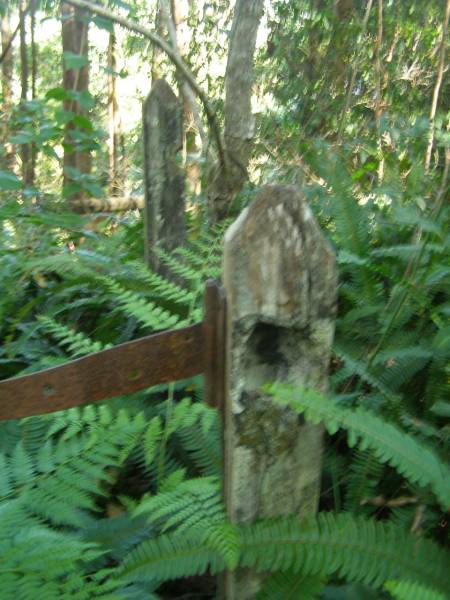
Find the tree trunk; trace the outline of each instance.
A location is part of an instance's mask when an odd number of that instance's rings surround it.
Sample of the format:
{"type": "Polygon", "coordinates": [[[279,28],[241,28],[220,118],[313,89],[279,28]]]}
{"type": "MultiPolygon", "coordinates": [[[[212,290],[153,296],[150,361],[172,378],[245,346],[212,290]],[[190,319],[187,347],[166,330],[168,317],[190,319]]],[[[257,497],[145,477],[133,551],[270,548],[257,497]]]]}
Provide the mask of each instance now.
{"type": "MultiPolygon", "coordinates": [[[[63,52],[68,52],[88,58],[88,24],[82,19],[86,12],[63,2],[61,6],[62,18],[62,40],[63,52]]],[[[72,134],[75,126],[70,123],[66,128],[64,144],[64,187],[73,182],[73,179],[67,171],[68,167],[76,170],[82,174],[89,174],[91,170],[91,152],[83,148],[79,148],[72,134]]],[[[66,91],[84,92],[88,91],[89,79],[89,63],[77,69],[67,69],[63,66],[63,86],[66,91]]],[[[65,111],[70,111],[77,115],[86,116],[87,112],[76,99],[67,99],[64,104],[65,111]]],[[[78,211],[80,204],[86,197],[83,192],[78,191],[69,195],[69,201],[74,203],[78,211]]]]}
{"type": "MultiPolygon", "coordinates": [[[[161,64],[164,59],[164,54],[162,50],[158,46],[152,45],[151,72],[151,77],[152,83],[161,77],[161,64]]],[[[163,36],[163,22],[164,20],[162,12],[161,4],[158,2],[155,20],[155,28],[158,35],[162,38],[163,36]]]]}
{"type": "MultiPolygon", "coordinates": [[[[184,119],[184,129],[183,148],[186,159],[186,165],[187,185],[190,192],[194,194],[201,194],[201,175],[199,163],[193,157],[201,152],[198,142],[198,135],[205,143],[206,139],[196,99],[192,89],[183,77],[179,77],[179,91],[183,99],[184,119]]],[[[171,15],[173,26],[173,33],[169,35],[173,46],[177,47],[181,57],[185,60],[188,55],[192,32],[189,27],[188,20],[191,0],[171,0],[171,15]]]]}
{"type": "Polygon", "coordinates": [[[353,0],[334,0],[334,7],[338,16],[340,20],[347,20],[350,16],[353,10],[353,0]]]}
{"type": "Polygon", "coordinates": [[[435,121],[440,92],[445,70],[446,54],[448,38],[448,28],[450,13],[450,0],[447,0],[445,15],[442,27],[442,36],[439,51],[439,57],[436,81],[433,92],[432,102],[429,119],[430,121],[430,126],[428,143],[425,158],[425,172],[428,173],[430,166],[432,153],[434,142],[434,133],[435,121]]]}
{"type": "Polygon", "coordinates": [[[378,7],[377,20],[377,35],[375,52],[376,84],[375,111],[375,118],[378,137],[377,145],[378,147],[379,162],[378,169],[378,183],[381,184],[384,176],[384,165],[381,122],[382,118],[383,75],[382,53],[383,33],[383,0],[378,0],[377,7],[378,7]]]}
{"type": "Polygon", "coordinates": [[[1,167],[7,169],[12,169],[14,162],[14,151],[12,145],[7,141],[9,130],[8,128],[9,114],[12,104],[13,95],[12,90],[13,64],[13,51],[12,46],[8,47],[12,35],[8,10],[6,10],[4,15],[1,20],[1,40],[2,56],[4,53],[4,58],[1,65],[2,103],[1,136],[1,140],[4,145],[5,153],[0,157],[1,163],[1,167]]]}
{"type": "MultiPolygon", "coordinates": [[[[28,97],[29,64],[28,59],[28,52],[26,34],[26,5],[25,0],[20,0],[19,8],[20,28],[20,48],[21,70],[21,98],[22,110],[26,112],[27,111],[26,104],[28,97]]],[[[30,144],[22,144],[21,147],[22,177],[25,185],[32,185],[32,173],[31,150],[30,144]]]]}
{"type": "Polygon", "coordinates": [[[11,105],[12,101],[12,85],[13,63],[13,50],[11,46],[8,51],[7,49],[12,34],[10,24],[9,12],[6,10],[4,15],[1,20],[1,26],[2,54],[6,52],[5,56],[2,63],[2,93],[4,105],[11,105]]]}
{"type": "Polygon", "coordinates": [[[248,178],[247,170],[252,150],[255,125],[251,107],[252,88],[254,77],[253,59],[258,28],[263,14],[264,0],[237,0],[234,12],[225,79],[225,105],[224,109],[225,125],[225,144],[227,159],[226,169],[218,165],[213,169],[207,193],[210,217],[211,222],[215,222],[227,216],[231,202],[241,190],[248,178]]]}
{"type": "Polygon", "coordinates": [[[20,28],[20,47],[21,69],[21,100],[26,102],[28,95],[28,79],[29,75],[28,58],[26,34],[25,7],[25,0],[20,0],[19,8],[20,28]]]}
{"type": "MultiPolygon", "coordinates": [[[[37,93],[36,89],[37,85],[37,47],[35,38],[36,16],[36,0],[31,0],[30,7],[30,23],[31,45],[31,96],[32,100],[35,100],[37,93]]],[[[31,162],[30,166],[31,172],[31,181],[34,185],[37,154],[36,144],[32,142],[31,147],[31,162]]]]}
{"type": "Polygon", "coordinates": [[[184,202],[184,174],[177,161],[177,155],[182,146],[182,105],[166,81],[161,78],[152,84],[152,89],[143,106],[145,197],[146,261],[152,270],[170,278],[170,273],[160,261],[157,250],[171,251],[185,242],[186,238],[184,202]]]}
{"type": "Polygon", "coordinates": [[[109,70],[108,77],[108,105],[109,127],[109,173],[110,177],[109,184],[110,195],[114,197],[123,195],[123,183],[119,166],[120,141],[121,131],[121,122],[118,104],[117,95],[116,77],[115,73],[117,69],[116,44],[116,38],[114,33],[110,33],[108,49],[108,66],[109,70]]]}

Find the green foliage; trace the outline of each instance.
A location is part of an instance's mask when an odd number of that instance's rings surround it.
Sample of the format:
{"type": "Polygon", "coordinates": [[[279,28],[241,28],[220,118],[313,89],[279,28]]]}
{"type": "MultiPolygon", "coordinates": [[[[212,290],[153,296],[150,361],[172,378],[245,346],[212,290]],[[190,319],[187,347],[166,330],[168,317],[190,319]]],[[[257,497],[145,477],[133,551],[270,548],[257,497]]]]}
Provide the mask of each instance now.
{"type": "Polygon", "coordinates": [[[320,597],[319,595],[323,588],[323,582],[321,576],[304,575],[301,573],[285,571],[269,576],[265,582],[263,588],[256,597],[257,600],[272,600],[275,598],[283,598],[283,600],[294,600],[300,597],[304,600],[314,600],[320,597]]]}
{"type": "Polygon", "coordinates": [[[43,326],[44,330],[51,334],[58,341],[61,346],[67,346],[67,352],[74,357],[80,356],[91,353],[97,352],[113,346],[109,344],[105,346],[99,342],[94,342],[87,336],[82,333],[77,333],[68,327],[60,324],[48,316],[42,315],[37,317],[38,322],[43,326]]]}
{"type": "Polygon", "coordinates": [[[351,512],[359,512],[364,504],[367,500],[376,496],[376,490],[379,482],[382,478],[383,470],[383,466],[372,451],[356,449],[353,456],[348,477],[346,489],[346,498],[345,509],[351,512]]]}
{"type": "Polygon", "coordinates": [[[2,566],[0,577],[3,597],[10,598],[19,593],[25,598],[69,598],[84,599],[97,597],[107,599],[117,598],[119,583],[111,578],[111,571],[106,568],[105,548],[84,538],[95,515],[101,512],[101,503],[116,480],[118,471],[125,463],[139,434],[143,433],[145,421],[137,417],[132,419],[120,411],[115,418],[105,406],[97,411],[98,419],[109,422],[109,436],[101,435],[92,418],[97,414],[90,408],[78,415],[89,427],[81,434],[71,436],[70,425],[64,429],[52,428],[52,418],[38,418],[47,424],[31,449],[26,450],[22,440],[1,455],[1,471],[0,528],[2,535],[2,566]]]}
{"type": "Polygon", "coordinates": [[[393,525],[371,521],[348,514],[335,515],[321,512],[318,517],[300,521],[297,516],[270,521],[264,521],[241,528],[238,539],[235,531],[222,524],[219,538],[223,547],[225,541],[232,551],[218,553],[211,536],[211,524],[207,522],[201,529],[185,530],[182,536],[179,531],[163,534],[156,539],[143,542],[125,558],[120,574],[133,581],[154,581],[204,573],[208,566],[214,572],[237,563],[241,566],[255,568],[260,571],[282,571],[277,575],[269,578],[260,597],[265,598],[275,590],[293,594],[303,579],[311,596],[320,590],[322,579],[337,572],[341,577],[381,588],[386,580],[400,577],[445,592],[449,589],[446,575],[448,562],[446,554],[427,540],[419,540],[393,525]]]}
{"type": "Polygon", "coordinates": [[[0,171],[0,190],[16,190],[21,189],[22,183],[18,177],[13,173],[5,171],[0,171]]]}
{"type": "MultiPolygon", "coordinates": [[[[377,65],[374,59],[378,34],[378,13],[376,4],[371,4],[371,11],[366,15],[367,3],[345,3],[317,2],[313,0],[275,0],[272,7],[267,44],[262,47],[259,58],[259,74],[263,90],[274,98],[269,111],[262,115],[264,141],[276,155],[279,169],[281,164],[303,153],[314,139],[321,137],[355,145],[356,168],[353,175],[355,179],[368,179],[376,173],[381,159],[380,152],[388,156],[391,149],[389,139],[384,139],[380,150],[375,141],[375,119],[377,96],[377,65]]],[[[382,58],[382,130],[393,123],[404,128],[424,122],[429,113],[437,63],[436,59],[444,13],[442,3],[433,0],[427,4],[386,3],[383,7],[380,51],[382,58]]],[[[444,129],[446,105],[444,101],[440,108],[443,118],[438,127],[444,129]]],[[[415,141],[424,154],[426,136],[415,141]]],[[[442,98],[448,98],[448,79],[442,91],[442,98]]],[[[404,157],[404,164],[409,164],[408,157],[404,157]]]]}
{"type": "Polygon", "coordinates": [[[344,408],[321,394],[310,390],[300,390],[287,385],[275,384],[267,389],[277,401],[287,404],[299,414],[304,414],[306,419],[315,423],[323,422],[328,432],[333,435],[340,428],[346,429],[348,436],[348,443],[350,447],[357,445],[362,451],[370,449],[379,461],[390,464],[402,475],[413,483],[417,483],[422,486],[430,486],[444,510],[447,510],[450,496],[450,472],[446,464],[426,445],[406,434],[400,429],[362,408],[352,409],[344,408]]]}
{"type": "MultiPolygon", "coordinates": [[[[324,581],[338,577],[380,588],[389,580],[414,583],[436,592],[446,589],[441,572],[445,557],[432,543],[406,535],[404,525],[372,521],[350,514],[334,515],[323,513],[316,519],[300,523],[296,518],[262,523],[238,529],[227,522],[221,498],[221,434],[216,412],[186,397],[187,388],[198,389],[197,382],[182,383],[167,395],[163,387],[103,405],[74,409],[55,415],[2,424],[0,527],[5,529],[5,541],[17,538],[18,575],[31,596],[43,585],[45,560],[30,573],[25,562],[28,540],[16,537],[25,525],[38,536],[32,540],[44,558],[49,551],[42,540],[48,539],[70,558],[60,566],[65,576],[47,575],[48,594],[70,597],[153,598],[164,581],[243,565],[271,571],[260,597],[294,597],[298,586],[312,598],[319,594],[324,581]],[[424,555],[433,556],[434,569],[428,570],[424,555]]],[[[192,249],[181,253],[190,288],[181,287],[147,271],[135,258],[133,246],[125,251],[123,243],[132,224],[123,223],[123,236],[94,233],[80,243],[85,234],[83,218],[21,211],[14,216],[45,234],[34,237],[34,253],[15,261],[16,253],[8,253],[0,263],[5,275],[13,274],[28,295],[29,282],[35,282],[33,295],[17,318],[6,317],[2,330],[9,341],[4,368],[31,365],[38,354],[52,360],[89,353],[139,334],[139,330],[156,330],[194,320],[201,310],[201,271],[206,276],[219,266],[209,236],[197,238],[192,249]],[[60,225],[72,225],[70,235],[78,245],[74,251],[47,252],[58,240],[65,241],[60,225]],[[96,321],[89,316],[96,307],[103,307],[96,321]],[[33,355],[28,344],[31,339],[37,345],[33,355]],[[19,343],[24,333],[27,344],[19,343]]],[[[382,463],[390,463],[412,482],[429,485],[443,502],[446,493],[443,463],[425,442],[361,408],[347,409],[343,398],[338,405],[315,394],[305,395],[306,417],[324,421],[331,432],[346,426],[352,443],[362,449],[353,462],[347,493],[346,508],[355,509],[376,489],[382,463]]],[[[17,303],[17,287],[12,286],[4,307],[17,303]]],[[[367,382],[382,394],[392,395],[374,380],[367,382]]],[[[5,574],[5,591],[18,583],[5,574]]],[[[280,394],[294,395],[292,391],[277,387],[280,394]]],[[[413,352],[402,353],[409,360],[413,352]]]]}
{"type": "Polygon", "coordinates": [[[385,587],[390,593],[395,600],[409,600],[413,598],[416,600],[445,600],[445,596],[440,593],[413,582],[396,581],[386,582],[385,587]]]}
{"type": "MultiPolygon", "coordinates": [[[[2,564],[0,579],[6,597],[11,597],[14,589],[26,589],[30,597],[39,597],[41,586],[49,593],[49,598],[64,597],[77,599],[94,597],[109,598],[131,597],[123,589],[124,584],[117,570],[108,568],[112,555],[117,560],[128,554],[130,549],[145,537],[149,540],[159,531],[176,528],[180,525],[176,518],[180,497],[192,490],[191,523],[184,523],[184,528],[194,527],[202,508],[212,524],[224,519],[217,480],[186,480],[184,486],[177,471],[167,478],[159,494],[141,501],[131,515],[126,509],[132,499],[112,500],[113,490],[120,485],[120,476],[140,460],[136,453],[145,455],[146,468],[151,468],[158,456],[157,448],[161,433],[160,417],[145,418],[143,412],[111,409],[105,405],[66,411],[55,416],[37,417],[44,425],[28,450],[21,440],[0,456],[0,480],[2,484],[0,503],[0,530],[2,534],[2,548],[7,554],[7,561],[2,564]],[[118,502],[119,516],[112,519],[107,516],[110,502],[118,502]],[[139,515],[146,515],[151,512],[148,526],[139,515]],[[149,504],[153,500],[155,513],[149,504]]],[[[203,413],[213,411],[199,404],[194,412],[197,416],[186,419],[179,415],[170,427],[171,435],[177,434],[178,427],[198,426],[197,419],[203,420],[203,413]]],[[[28,419],[17,425],[24,428],[28,419]]]]}
{"type": "Polygon", "coordinates": [[[297,517],[279,519],[272,522],[262,522],[242,529],[242,565],[256,568],[261,571],[272,570],[290,570],[307,574],[328,575],[337,572],[346,579],[363,582],[380,588],[387,579],[396,578],[421,582],[439,590],[448,591],[447,571],[449,559],[444,552],[426,540],[418,540],[395,526],[347,514],[336,515],[324,512],[301,523],[297,517]]]}
{"type": "MultiPolygon", "coordinates": [[[[339,257],[343,280],[333,380],[336,400],[276,386],[274,390],[308,418],[324,422],[333,440],[341,427],[348,431],[349,444],[359,450],[347,455],[329,446],[327,465],[335,464],[334,498],[343,497],[346,514],[320,514],[318,518],[302,523],[293,518],[236,529],[225,518],[220,487],[222,467],[220,426],[215,412],[186,395],[201,396],[199,381],[181,382],[167,392],[164,386],[101,405],[0,425],[3,497],[0,506],[0,528],[5,526],[5,542],[24,528],[38,528],[34,541],[44,557],[49,553],[43,541],[56,533],[71,560],[61,565],[67,575],[45,577],[44,568],[30,574],[26,568],[27,541],[17,537],[18,574],[31,597],[45,583],[51,593],[74,597],[155,598],[164,581],[240,566],[254,566],[271,572],[260,597],[294,597],[298,587],[312,598],[319,596],[325,581],[350,581],[378,589],[394,580],[434,594],[447,593],[442,572],[446,557],[433,543],[407,534],[414,516],[414,505],[392,508],[390,521],[369,520],[354,513],[371,514],[370,499],[405,484],[427,507],[426,531],[440,515],[432,491],[445,509],[448,496],[448,469],[433,442],[444,439],[441,424],[446,413],[444,395],[428,401],[427,420],[422,426],[400,407],[415,408],[406,398],[413,378],[429,373],[429,388],[440,390],[442,366],[446,355],[445,328],[433,301],[444,285],[439,252],[423,255],[429,261],[437,257],[429,276],[433,292],[427,301],[421,297],[398,325],[394,323],[370,365],[358,357],[367,343],[387,330],[378,307],[391,297],[389,283],[406,263],[396,251],[378,253],[376,269],[371,262],[373,243],[352,226],[331,216],[344,249],[339,257]],[[397,480],[387,488],[389,465],[395,468],[397,480]],[[421,310],[420,333],[407,323],[415,323],[418,314],[421,310]]],[[[1,367],[6,375],[50,365],[148,333],[201,319],[203,280],[219,270],[221,233],[197,235],[188,248],[163,258],[183,283],[176,284],[147,270],[139,259],[140,245],[127,243],[139,224],[127,219],[105,221],[101,231],[87,231],[84,217],[6,204],[2,209],[4,239],[8,250],[0,259],[0,270],[8,283],[0,302],[3,312],[1,334],[4,344],[1,367]],[[29,251],[16,253],[25,226],[33,233],[28,237],[29,251]],[[112,224],[121,228],[111,235],[112,224]]],[[[427,226],[435,245],[443,242],[440,224],[427,226]]],[[[346,216],[360,221],[374,205],[364,206],[346,216]]],[[[19,585],[5,574],[5,591],[19,585]]],[[[385,235],[380,224],[377,235],[385,235]]]]}
{"type": "MultiPolygon", "coordinates": [[[[2,599],[102,599],[156,600],[163,581],[245,565],[269,571],[259,598],[380,598],[437,600],[449,596],[445,555],[440,545],[446,545],[450,441],[448,391],[450,355],[448,287],[450,283],[447,190],[448,114],[449,77],[444,76],[438,98],[431,166],[423,168],[444,10],[441,2],[416,3],[384,2],[380,40],[376,2],[365,20],[364,3],[274,0],[267,23],[268,37],[258,56],[258,139],[251,167],[252,181],[289,181],[301,186],[337,253],[340,279],[336,342],[333,350],[330,398],[275,386],[275,394],[314,422],[324,422],[327,430],[321,508],[332,510],[302,523],[293,517],[236,528],[226,521],[220,487],[222,468],[220,424],[216,412],[204,406],[199,378],[145,391],[101,405],[0,424],[0,586],[2,599]],[[374,59],[380,41],[381,72],[374,59]]],[[[1,141],[36,152],[36,187],[27,186],[4,149],[0,147],[0,376],[4,378],[54,365],[168,327],[179,327],[201,319],[204,280],[220,275],[223,225],[211,232],[205,227],[201,195],[190,216],[190,245],[159,258],[177,282],[150,272],[143,263],[142,218],[132,213],[105,217],[94,226],[91,217],[60,212],[66,198],[76,191],[101,197],[107,180],[105,73],[111,75],[100,47],[91,37],[91,93],[59,88],[61,55],[53,38],[39,44],[38,97],[2,109],[1,141]],[[94,151],[94,174],[65,169],[71,181],[61,197],[63,141],[69,127],[68,149],[94,151]],[[64,109],[72,100],[88,112],[85,116],[64,109]]],[[[220,1],[191,7],[187,22],[194,32],[186,57],[221,118],[223,79],[204,68],[224,56],[231,15],[230,2],[220,1]]],[[[127,191],[142,192],[141,123],[127,122],[120,157],[128,174],[127,191]]],[[[145,76],[149,68],[148,46],[135,36],[124,36],[122,47],[145,76]]],[[[156,3],[111,1],[138,22],[156,22],[156,3]]],[[[66,66],[77,70],[86,64],[86,58],[65,52],[66,66]]],[[[94,26],[113,32],[109,21],[94,17],[94,26]]],[[[121,114],[139,112],[140,97],[121,114]]],[[[172,69],[163,59],[160,73],[172,78],[172,69]]],[[[48,13],[53,3],[40,5],[48,13]]]]}

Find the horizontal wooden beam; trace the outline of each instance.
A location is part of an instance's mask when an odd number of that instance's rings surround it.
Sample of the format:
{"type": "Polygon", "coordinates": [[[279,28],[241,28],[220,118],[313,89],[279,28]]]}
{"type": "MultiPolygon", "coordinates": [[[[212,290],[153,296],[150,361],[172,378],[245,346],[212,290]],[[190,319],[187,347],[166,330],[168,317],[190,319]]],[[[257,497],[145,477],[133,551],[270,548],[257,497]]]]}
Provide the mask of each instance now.
{"type": "Polygon", "coordinates": [[[207,358],[204,344],[205,330],[203,323],[198,323],[184,329],[172,330],[152,335],[74,360],[66,364],[28,375],[11,378],[0,382],[0,420],[14,419],[57,411],[107,399],[120,395],[138,391],[154,385],[187,378],[205,372],[207,365],[207,358]]]}

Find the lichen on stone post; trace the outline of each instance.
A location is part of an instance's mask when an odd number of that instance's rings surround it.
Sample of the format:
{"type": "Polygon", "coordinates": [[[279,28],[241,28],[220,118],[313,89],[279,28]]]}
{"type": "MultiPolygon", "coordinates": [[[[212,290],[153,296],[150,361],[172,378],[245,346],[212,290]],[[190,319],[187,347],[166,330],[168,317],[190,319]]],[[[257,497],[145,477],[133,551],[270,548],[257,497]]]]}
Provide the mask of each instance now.
{"type": "Polygon", "coordinates": [[[165,79],[155,81],[143,107],[144,166],[145,186],[145,201],[146,261],[151,269],[164,275],[169,275],[161,264],[158,255],[158,249],[169,251],[184,244],[186,239],[184,195],[184,174],[178,162],[178,154],[182,147],[183,108],[181,103],[165,79]]]}
{"type": "MultiPolygon", "coordinates": [[[[327,387],[329,361],[335,321],[337,288],[335,258],[301,192],[290,186],[267,186],[261,190],[254,201],[227,231],[225,239],[224,280],[228,304],[228,395],[225,413],[225,496],[228,514],[235,523],[246,524],[258,519],[296,513],[300,516],[317,511],[321,471],[322,428],[305,422],[290,409],[277,405],[260,389],[263,385],[276,380],[325,391],[327,387]]],[[[249,600],[255,597],[265,576],[246,570],[239,570],[226,576],[225,595],[227,600],[249,600]]]]}

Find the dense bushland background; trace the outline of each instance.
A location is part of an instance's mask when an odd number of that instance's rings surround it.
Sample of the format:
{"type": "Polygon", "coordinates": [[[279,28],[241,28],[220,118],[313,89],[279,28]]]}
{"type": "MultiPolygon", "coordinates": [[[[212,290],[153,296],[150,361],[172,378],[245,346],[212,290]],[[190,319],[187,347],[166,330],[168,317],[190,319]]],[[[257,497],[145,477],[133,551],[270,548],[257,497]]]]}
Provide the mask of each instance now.
{"type": "MultiPolygon", "coordinates": [[[[216,412],[203,405],[201,379],[163,386],[108,403],[0,425],[0,595],[2,599],[213,598],[215,593],[214,572],[239,563],[273,571],[260,598],[357,598],[440,599],[447,598],[449,477],[450,278],[449,245],[450,87],[448,73],[448,2],[273,0],[266,5],[255,58],[254,108],[257,128],[247,184],[228,209],[228,222],[251,200],[254,187],[267,182],[289,182],[301,187],[336,251],[340,271],[339,306],[329,398],[274,385],[272,394],[310,419],[325,422],[327,433],[319,517],[301,525],[294,519],[237,529],[226,522],[221,496],[220,424],[216,412]]],[[[155,76],[164,76],[177,85],[174,67],[142,38],[97,17],[90,20],[88,52],[63,51],[66,70],[89,72],[89,87],[72,89],[61,83],[63,53],[58,2],[3,3],[0,186],[0,378],[28,373],[156,331],[201,319],[203,283],[209,277],[220,277],[222,235],[227,221],[211,225],[207,209],[208,164],[215,158],[202,113],[203,140],[195,119],[186,112],[186,141],[179,158],[187,171],[188,246],[162,258],[183,283],[178,286],[149,271],[144,263],[142,210],[81,214],[73,211],[72,197],[141,197],[143,193],[140,105],[155,76]],[[69,165],[71,153],[89,157],[90,164],[69,165]],[[18,32],[8,52],[7,44],[18,25],[18,32]]],[[[186,16],[182,52],[223,122],[223,82],[233,5],[218,0],[188,3],[186,16]]],[[[110,3],[111,9],[166,33],[160,4],[136,1],[110,3]]]]}

